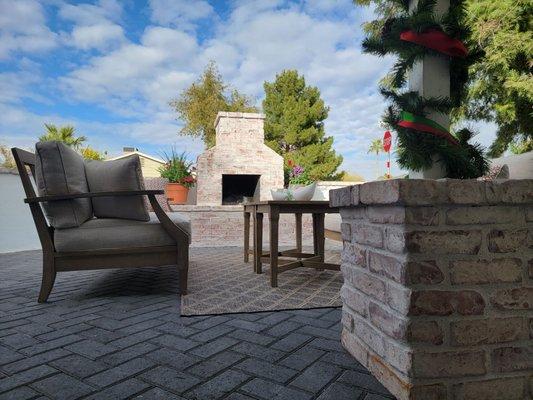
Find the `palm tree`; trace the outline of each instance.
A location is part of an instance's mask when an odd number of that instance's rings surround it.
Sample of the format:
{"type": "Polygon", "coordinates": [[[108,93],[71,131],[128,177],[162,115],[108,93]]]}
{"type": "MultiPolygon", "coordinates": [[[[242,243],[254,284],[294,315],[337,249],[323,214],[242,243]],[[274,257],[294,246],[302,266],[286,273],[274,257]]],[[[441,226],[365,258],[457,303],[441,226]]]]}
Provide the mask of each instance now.
{"type": "Polygon", "coordinates": [[[375,153],[376,155],[376,176],[379,176],[379,153],[383,151],[383,147],[382,140],[380,139],[376,139],[372,140],[371,144],[366,154],[371,153],[375,153]]]}
{"type": "Polygon", "coordinates": [[[59,141],[65,143],[66,145],[77,149],[88,139],[84,136],[75,137],[75,128],[71,125],[67,125],[59,127],[53,124],[46,124],[45,122],[46,133],[39,137],[39,141],[59,141]]]}

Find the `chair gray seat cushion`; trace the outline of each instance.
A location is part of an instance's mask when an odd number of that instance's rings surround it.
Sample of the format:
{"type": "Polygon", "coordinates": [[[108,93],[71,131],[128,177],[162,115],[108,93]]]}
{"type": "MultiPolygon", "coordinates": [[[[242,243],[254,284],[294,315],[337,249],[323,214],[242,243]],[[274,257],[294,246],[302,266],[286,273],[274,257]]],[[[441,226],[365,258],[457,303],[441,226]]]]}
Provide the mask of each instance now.
{"type": "MultiPolygon", "coordinates": [[[[171,238],[160,223],[154,212],[149,213],[150,220],[146,222],[142,221],[120,219],[96,218],[87,221],[79,227],[66,229],[57,229],[54,233],[56,251],[61,252],[86,251],[106,249],[162,246],[175,245],[175,241],[171,238]]],[[[190,234],[191,230],[190,221],[181,214],[173,212],[167,214],[174,223],[185,230],[190,234]]]]}
{"type": "Polygon", "coordinates": [[[333,214],[326,214],[325,217],[324,225],[325,229],[330,231],[339,232],[341,231],[341,224],[342,220],[340,214],[336,213],[331,213],[333,214]]]}

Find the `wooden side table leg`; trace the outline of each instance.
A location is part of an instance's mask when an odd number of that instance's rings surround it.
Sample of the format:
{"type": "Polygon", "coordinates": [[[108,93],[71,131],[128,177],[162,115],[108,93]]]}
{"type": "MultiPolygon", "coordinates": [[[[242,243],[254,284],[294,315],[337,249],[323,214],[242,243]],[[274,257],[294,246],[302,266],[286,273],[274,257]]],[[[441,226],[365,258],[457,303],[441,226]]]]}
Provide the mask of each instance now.
{"type": "Polygon", "coordinates": [[[313,253],[314,255],[318,255],[318,221],[318,214],[312,214],[313,235],[313,253]]]}
{"type": "Polygon", "coordinates": [[[324,263],[325,255],[325,214],[322,213],[317,215],[317,231],[318,229],[317,242],[318,253],[320,256],[320,261],[324,263]]]}
{"type": "Polygon", "coordinates": [[[275,207],[271,207],[269,215],[270,223],[270,256],[271,278],[271,287],[277,287],[278,285],[277,276],[278,278],[278,243],[279,221],[279,210],[275,207]]]}
{"type": "Polygon", "coordinates": [[[262,272],[262,264],[261,260],[262,254],[263,229],[263,214],[261,213],[254,212],[254,271],[259,274],[263,273],[262,272]]]}
{"type": "Polygon", "coordinates": [[[302,213],[296,213],[295,216],[295,220],[296,240],[296,248],[298,253],[302,253],[302,213]]]}
{"type": "Polygon", "coordinates": [[[249,262],[249,253],[250,247],[249,249],[250,241],[250,212],[244,211],[244,262],[247,263],[249,262]]]}

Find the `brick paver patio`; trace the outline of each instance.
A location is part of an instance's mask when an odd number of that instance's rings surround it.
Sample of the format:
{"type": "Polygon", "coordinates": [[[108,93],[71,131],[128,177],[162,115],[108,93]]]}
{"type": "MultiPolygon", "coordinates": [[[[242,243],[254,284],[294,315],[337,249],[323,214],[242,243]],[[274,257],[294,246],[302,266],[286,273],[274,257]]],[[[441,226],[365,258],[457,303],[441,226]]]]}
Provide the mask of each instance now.
{"type": "MultiPolygon", "coordinates": [[[[40,281],[40,251],[0,254],[0,399],[206,399],[321,399],[383,400],[393,398],[367,371],[344,351],[339,342],[340,322],[340,309],[322,309],[270,312],[203,317],[180,317],[177,277],[172,268],[153,268],[60,273],[48,304],[36,304],[40,281]]],[[[192,263],[216,257],[217,249],[192,249],[192,263]]]]}

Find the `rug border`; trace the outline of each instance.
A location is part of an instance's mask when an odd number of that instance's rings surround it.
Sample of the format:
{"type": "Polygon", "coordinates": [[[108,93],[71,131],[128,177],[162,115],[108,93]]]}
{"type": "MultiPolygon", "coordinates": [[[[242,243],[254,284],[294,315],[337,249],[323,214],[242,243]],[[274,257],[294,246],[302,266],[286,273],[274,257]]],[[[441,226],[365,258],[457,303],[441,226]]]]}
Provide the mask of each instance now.
{"type": "Polygon", "coordinates": [[[290,308],[270,310],[245,311],[235,312],[216,313],[204,314],[199,314],[185,315],[181,314],[181,309],[180,312],[180,316],[185,318],[194,317],[205,317],[225,315],[246,314],[266,313],[269,312],[281,312],[286,311],[303,310],[324,309],[329,308],[333,309],[342,308],[342,304],[337,306],[322,306],[303,308],[290,308]]]}

